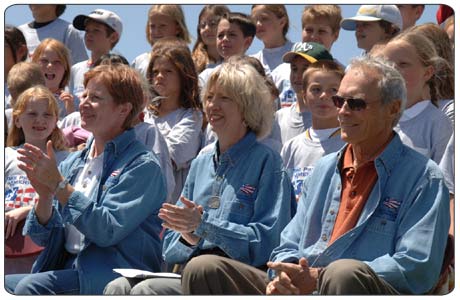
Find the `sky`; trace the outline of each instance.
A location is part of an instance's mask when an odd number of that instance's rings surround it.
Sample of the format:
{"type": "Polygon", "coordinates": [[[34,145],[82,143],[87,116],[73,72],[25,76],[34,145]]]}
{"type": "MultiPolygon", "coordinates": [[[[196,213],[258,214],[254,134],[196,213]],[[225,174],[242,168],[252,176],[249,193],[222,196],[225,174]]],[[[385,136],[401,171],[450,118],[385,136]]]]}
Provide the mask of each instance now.
{"type": "MultiPolygon", "coordinates": [[[[98,1],[101,5],[77,4],[67,5],[67,9],[61,18],[71,22],[76,15],[81,14],[88,14],[96,8],[101,8],[110,10],[119,15],[123,23],[123,32],[121,38],[113,51],[125,56],[130,62],[137,56],[149,50],[150,46],[147,42],[145,34],[145,28],[147,20],[147,12],[152,4],[133,4],[127,5],[128,1],[126,0],[111,4],[115,1],[98,1]]],[[[342,29],[340,32],[339,38],[334,44],[331,50],[332,54],[337,60],[346,65],[352,57],[360,55],[362,50],[357,48],[354,31],[346,31],[342,29]]],[[[2,0],[1,7],[4,13],[4,23],[16,26],[32,21],[32,14],[26,4],[17,4],[19,1],[2,0]]],[[[290,29],[288,33],[288,37],[291,41],[296,42],[301,40],[301,16],[304,6],[308,2],[304,0],[303,4],[285,4],[287,9],[290,20],[290,29]]],[[[195,4],[186,4],[182,1],[182,7],[184,12],[188,30],[192,36],[192,42],[189,46],[193,47],[197,34],[196,30],[199,12],[202,8],[205,1],[188,1],[195,4]]],[[[433,22],[437,23],[435,17],[438,4],[432,4],[426,5],[424,13],[418,23],[433,22]]],[[[346,18],[354,16],[360,5],[340,5],[342,10],[342,17],[346,18]]],[[[240,12],[250,14],[251,4],[244,5],[227,5],[231,11],[240,12]]],[[[263,44],[256,38],[246,54],[254,54],[263,48],[263,44]]],[[[135,3],[142,3],[138,1],[135,3]]],[[[288,3],[295,3],[291,1],[288,3]]]]}

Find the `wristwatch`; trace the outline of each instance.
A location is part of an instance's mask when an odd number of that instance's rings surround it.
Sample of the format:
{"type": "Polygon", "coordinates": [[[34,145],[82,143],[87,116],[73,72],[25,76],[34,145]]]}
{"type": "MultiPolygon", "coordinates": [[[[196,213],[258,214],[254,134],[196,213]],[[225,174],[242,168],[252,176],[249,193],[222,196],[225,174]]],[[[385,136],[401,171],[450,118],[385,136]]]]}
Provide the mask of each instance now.
{"type": "Polygon", "coordinates": [[[66,185],[70,182],[66,179],[61,180],[59,183],[58,183],[54,193],[55,194],[60,190],[65,189],[66,185]]]}

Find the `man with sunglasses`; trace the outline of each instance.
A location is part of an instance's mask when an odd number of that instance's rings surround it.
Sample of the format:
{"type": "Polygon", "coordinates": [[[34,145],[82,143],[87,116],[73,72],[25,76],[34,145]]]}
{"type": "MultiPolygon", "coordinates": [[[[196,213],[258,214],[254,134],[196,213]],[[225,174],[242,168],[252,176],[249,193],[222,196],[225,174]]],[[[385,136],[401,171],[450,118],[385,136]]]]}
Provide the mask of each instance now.
{"type": "MultiPolygon", "coordinates": [[[[404,81],[398,71],[386,62],[374,58],[360,57],[351,62],[333,101],[337,107],[342,139],[347,143],[339,152],[327,155],[318,161],[312,173],[305,179],[296,215],[281,233],[281,244],[271,253],[268,276],[262,271],[240,266],[238,270],[241,278],[230,278],[236,282],[241,282],[244,278],[254,286],[266,285],[266,294],[310,294],[314,293],[334,295],[383,294],[424,294],[431,290],[439,278],[449,227],[449,193],[444,183],[441,171],[434,162],[404,145],[393,128],[397,123],[405,106],[406,92],[404,81]]],[[[199,290],[203,293],[209,284],[209,293],[213,292],[212,285],[224,279],[229,266],[223,261],[214,267],[190,276],[183,274],[182,285],[185,292],[193,293],[197,282],[201,283],[199,290]]],[[[233,294],[237,291],[229,290],[225,294],[233,294]]]]}

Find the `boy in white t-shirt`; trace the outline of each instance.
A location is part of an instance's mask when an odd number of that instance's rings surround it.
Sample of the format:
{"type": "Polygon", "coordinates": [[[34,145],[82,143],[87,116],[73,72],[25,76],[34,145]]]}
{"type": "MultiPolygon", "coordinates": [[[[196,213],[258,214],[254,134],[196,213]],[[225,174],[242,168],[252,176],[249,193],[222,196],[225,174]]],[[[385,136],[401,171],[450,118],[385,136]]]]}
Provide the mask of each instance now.
{"type": "Polygon", "coordinates": [[[91,57],[87,60],[74,64],[71,69],[71,74],[69,84],[69,90],[73,95],[79,99],[84,89],[83,83],[84,75],[102,55],[107,54],[111,51],[118,42],[121,37],[122,31],[122,22],[119,16],[113,12],[102,9],[96,9],[88,15],[79,15],[74,18],[73,25],[76,29],[85,31],[85,38],[84,38],[86,47],[91,53],[91,57]]]}
{"type": "Polygon", "coordinates": [[[36,48],[44,38],[52,38],[60,41],[70,50],[72,62],[74,64],[87,59],[88,58],[83,39],[79,31],[74,28],[70,23],[60,18],[59,18],[64,12],[66,8],[66,5],[44,4],[30,4],[29,7],[32,13],[34,21],[21,25],[18,27],[23,33],[26,39],[29,55],[31,56],[36,48]]]}
{"type": "Polygon", "coordinates": [[[280,99],[282,106],[283,106],[283,100],[292,99],[288,105],[284,100],[284,107],[276,112],[274,121],[272,131],[269,137],[284,144],[288,140],[305,131],[311,124],[311,114],[307,106],[302,100],[302,75],[309,65],[320,60],[328,60],[332,62],[333,58],[327,49],[319,43],[298,43],[293,47],[292,51],[286,53],[283,57],[283,61],[290,65],[290,78],[289,83],[290,89],[283,91],[285,92],[280,99]]]}

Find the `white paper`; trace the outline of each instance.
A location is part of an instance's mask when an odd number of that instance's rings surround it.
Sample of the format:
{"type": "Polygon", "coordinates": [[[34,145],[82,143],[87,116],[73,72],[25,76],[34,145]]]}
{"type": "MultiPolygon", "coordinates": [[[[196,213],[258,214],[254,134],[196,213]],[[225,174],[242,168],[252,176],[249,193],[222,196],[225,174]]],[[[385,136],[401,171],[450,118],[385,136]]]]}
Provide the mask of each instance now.
{"type": "Polygon", "coordinates": [[[113,271],[120,274],[124,277],[131,278],[175,278],[180,279],[181,275],[175,273],[165,272],[152,272],[143,270],[135,269],[128,269],[116,268],[118,269],[113,269],[113,271]]]}

